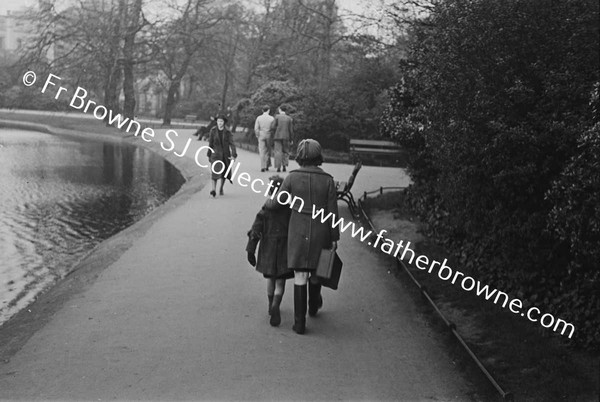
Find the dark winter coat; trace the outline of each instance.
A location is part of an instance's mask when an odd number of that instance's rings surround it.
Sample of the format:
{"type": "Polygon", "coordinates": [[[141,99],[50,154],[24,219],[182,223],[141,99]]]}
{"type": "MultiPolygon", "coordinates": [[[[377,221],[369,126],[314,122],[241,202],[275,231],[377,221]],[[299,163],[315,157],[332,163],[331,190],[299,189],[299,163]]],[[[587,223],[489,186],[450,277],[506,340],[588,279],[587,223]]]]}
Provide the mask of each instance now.
{"type": "Polygon", "coordinates": [[[274,119],[271,126],[274,133],[272,139],[275,140],[285,140],[290,141],[294,139],[293,120],[291,117],[285,114],[277,114],[274,119]]]}
{"type": "Polygon", "coordinates": [[[264,208],[257,214],[251,229],[248,233],[249,239],[245,250],[254,254],[258,243],[260,242],[257,259],[256,270],[269,278],[289,278],[293,277],[293,271],[288,269],[287,258],[287,248],[288,226],[291,211],[287,208],[272,210],[268,210],[264,208]]]}
{"type": "MultiPolygon", "coordinates": [[[[331,248],[332,241],[338,241],[340,236],[337,226],[334,230],[331,226],[331,218],[323,223],[320,218],[312,219],[313,204],[316,210],[323,208],[325,216],[331,212],[338,218],[338,210],[335,183],[331,175],[324,172],[319,166],[307,166],[290,172],[281,185],[280,192],[285,191],[291,194],[291,201],[296,197],[301,198],[304,202],[302,210],[298,211],[300,205],[299,201],[294,202],[290,218],[288,233],[288,265],[291,269],[315,271],[322,248],[331,248]]],[[[288,204],[285,208],[290,209],[288,204]]]]}
{"type": "MultiPolygon", "coordinates": [[[[217,125],[210,130],[208,144],[210,148],[207,152],[207,155],[211,164],[219,160],[223,162],[226,168],[230,165],[230,157],[237,158],[237,153],[231,132],[225,128],[223,130],[222,141],[219,135],[217,125]]],[[[214,181],[222,177],[222,174],[217,174],[212,172],[211,176],[214,181]]],[[[220,171],[220,166],[215,169],[210,169],[220,171]]]]}

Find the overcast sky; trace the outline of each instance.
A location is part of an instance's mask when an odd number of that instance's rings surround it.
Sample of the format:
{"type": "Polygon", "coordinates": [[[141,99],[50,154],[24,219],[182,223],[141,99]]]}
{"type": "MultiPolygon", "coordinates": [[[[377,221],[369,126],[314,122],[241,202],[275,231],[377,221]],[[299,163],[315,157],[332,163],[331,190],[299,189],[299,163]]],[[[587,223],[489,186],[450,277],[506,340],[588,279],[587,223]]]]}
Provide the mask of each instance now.
{"type": "Polygon", "coordinates": [[[7,10],[18,10],[24,7],[25,6],[29,6],[35,4],[35,1],[31,0],[0,0],[0,14],[3,15],[7,14],[7,10]]]}
{"type": "MultiPolygon", "coordinates": [[[[394,3],[394,0],[337,0],[337,4],[340,9],[340,16],[347,16],[349,13],[353,14],[366,15],[373,17],[380,14],[381,7],[386,8],[382,4],[394,3]]],[[[0,0],[0,15],[6,15],[8,10],[15,11],[37,4],[38,0],[0,0]]],[[[144,3],[151,8],[147,10],[150,20],[159,9],[158,14],[164,14],[164,8],[166,3],[171,1],[159,0],[144,0],[144,3]]],[[[371,26],[365,30],[364,26],[361,30],[377,36],[385,35],[381,31],[380,33],[377,27],[371,26]]],[[[59,10],[69,4],[73,4],[75,0],[56,0],[56,5],[59,10]]],[[[355,26],[347,19],[343,18],[349,26],[357,27],[362,26],[363,22],[355,26]]],[[[179,2],[183,2],[186,0],[174,0],[179,2]]]]}
{"type": "MultiPolygon", "coordinates": [[[[5,15],[8,10],[18,10],[26,6],[30,6],[36,4],[36,0],[0,0],[0,14],[5,15]]],[[[359,12],[369,5],[373,0],[338,0],[338,4],[341,8],[346,9],[352,10],[354,12],[359,12]]]]}

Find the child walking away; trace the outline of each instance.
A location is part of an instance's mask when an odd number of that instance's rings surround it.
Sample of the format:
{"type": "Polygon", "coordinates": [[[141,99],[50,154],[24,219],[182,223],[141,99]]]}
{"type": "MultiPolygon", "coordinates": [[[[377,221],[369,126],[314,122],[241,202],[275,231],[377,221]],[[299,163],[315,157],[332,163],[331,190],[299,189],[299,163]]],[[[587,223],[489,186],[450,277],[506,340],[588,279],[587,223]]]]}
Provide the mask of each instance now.
{"type": "MultiPolygon", "coordinates": [[[[280,310],[280,304],[284,293],[286,280],[294,277],[294,272],[287,267],[287,244],[289,219],[291,212],[290,208],[283,208],[275,210],[268,210],[263,206],[256,216],[255,220],[248,234],[249,239],[246,248],[249,263],[267,279],[267,292],[269,305],[270,325],[277,326],[281,323],[280,310]],[[255,251],[259,242],[258,260],[255,256],[255,251]]],[[[284,179],[279,176],[271,176],[270,180],[273,184],[269,196],[277,192],[284,179]]]]}

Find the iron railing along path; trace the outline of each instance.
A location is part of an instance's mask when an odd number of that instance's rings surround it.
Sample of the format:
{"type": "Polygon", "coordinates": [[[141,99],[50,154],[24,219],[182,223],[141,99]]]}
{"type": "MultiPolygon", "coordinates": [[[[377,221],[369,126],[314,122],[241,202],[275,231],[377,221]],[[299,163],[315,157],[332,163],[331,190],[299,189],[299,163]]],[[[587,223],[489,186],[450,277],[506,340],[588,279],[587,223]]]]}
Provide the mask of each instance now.
{"type": "MultiPolygon", "coordinates": [[[[446,326],[452,333],[485,376],[498,392],[504,400],[511,401],[514,399],[513,394],[504,390],[499,384],[481,361],[467,344],[458,331],[455,323],[449,321],[431,297],[424,286],[419,283],[406,264],[400,258],[395,257],[398,269],[403,269],[408,275],[442,320],[446,326]]],[[[407,187],[380,187],[379,189],[368,192],[364,192],[357,202],[358,206],[359,217],[363,219],[368,225],[373,233],[377,233],[377,229],[365,211],[364,204],[369,194],[374,194],[376,193],[383,194],[384,190],[402,190],[407,187]]]]}

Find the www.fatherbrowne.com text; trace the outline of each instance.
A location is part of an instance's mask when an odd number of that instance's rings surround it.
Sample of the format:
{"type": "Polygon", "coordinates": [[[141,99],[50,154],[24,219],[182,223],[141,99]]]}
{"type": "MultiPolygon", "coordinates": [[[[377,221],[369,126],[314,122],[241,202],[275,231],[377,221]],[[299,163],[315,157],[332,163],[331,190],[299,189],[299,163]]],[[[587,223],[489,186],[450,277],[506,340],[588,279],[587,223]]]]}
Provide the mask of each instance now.
{"type": "MultiPolygon", "coordinates": [[[[488,285],[483,285],[477,280],[449,267],[445,258],[443,262],[431,260],[425,255],[417,255],[410,247],[411,243],[402,241],[395,242],[382,235],[388,231],[383,229],[375,237],[375,241],[367,244],[387,254],[403,260],[408,259],[408,264],[414,264],[419,269],[438,276],[441,280],[450,281],[454,285],[458,284],[462,289],[468,292],[475,291],[476,295],[497,304],[500,300],[503,308],[507,306],[510,312],[525,317],[532,322],[538,322],[545,328],[551,328],[555,332],[560,330],[561,336],[567,333],[570,339],[576,329],[573,325],[548,313],[542,314],[538,307],[530,307],[523,312],[523,301],[517,298],[512,299],[505,293],[496,289],[490,289],[488,285]]],[[[241,187],[249,187],[255,192],[285,205],[292,209],[304,210],[304,200],[285,191],[273,192],[274,182],[265,183],[262,179],[252,179],[248,173],[244,172],[237,174],[241,163],[235,164],[232,159],[227,167],[223,161],[216,161],[211,164],[202,164],[199,158],[203,150],[212,150],[207,146],[201,146],[195,151],[194,160],[199,167],[209,168],[216,174],[230,175],[232,182],[235,178],[241,187]],[[266,187],[264,193],[259,187],[266,187]]],[[[89,92],[78,86],[72,96],[69,105],[74,109],[87,113],[91,111],[94,117],[99,120],[107,119],[108,123],[128,133],[134,128],[134,136],[140,135],[144,141],[151,142],[155,135],[154,129],[148,127],[142,128],[139,122],[133,119],[126,118],[87,98],[89,92]]],[[[360,227],[356,228],[355,222],[345,220],[312,205],[312,219],[319,220],[323,223],[330,221],[332,228],[338,227],[341,233],[351,228],[351,237],[358,237],[362,243],[371,238],[372,232],[360,227]]],[[[40,93],[44,93],[51,88],[57,87],[54,99],[58,100],[61,94],[70,92],[67,88],[57,85],[61,78],[53,74],[49,74],[40,93]]],[[[166,145],[161,139],[160,145],[163,150],[170,152],[176,150],[173,138],[179,136],[175,130],[170,129],[165,132],[166,145]]],[[[32,86],[37,78],[35,72],[29,71],[23,75],[23,85],[32,86]]],[[[180,153],[174,152],[176,156],[183,157],[189,149],[192,140],[190,137],[180,153]]]]}

